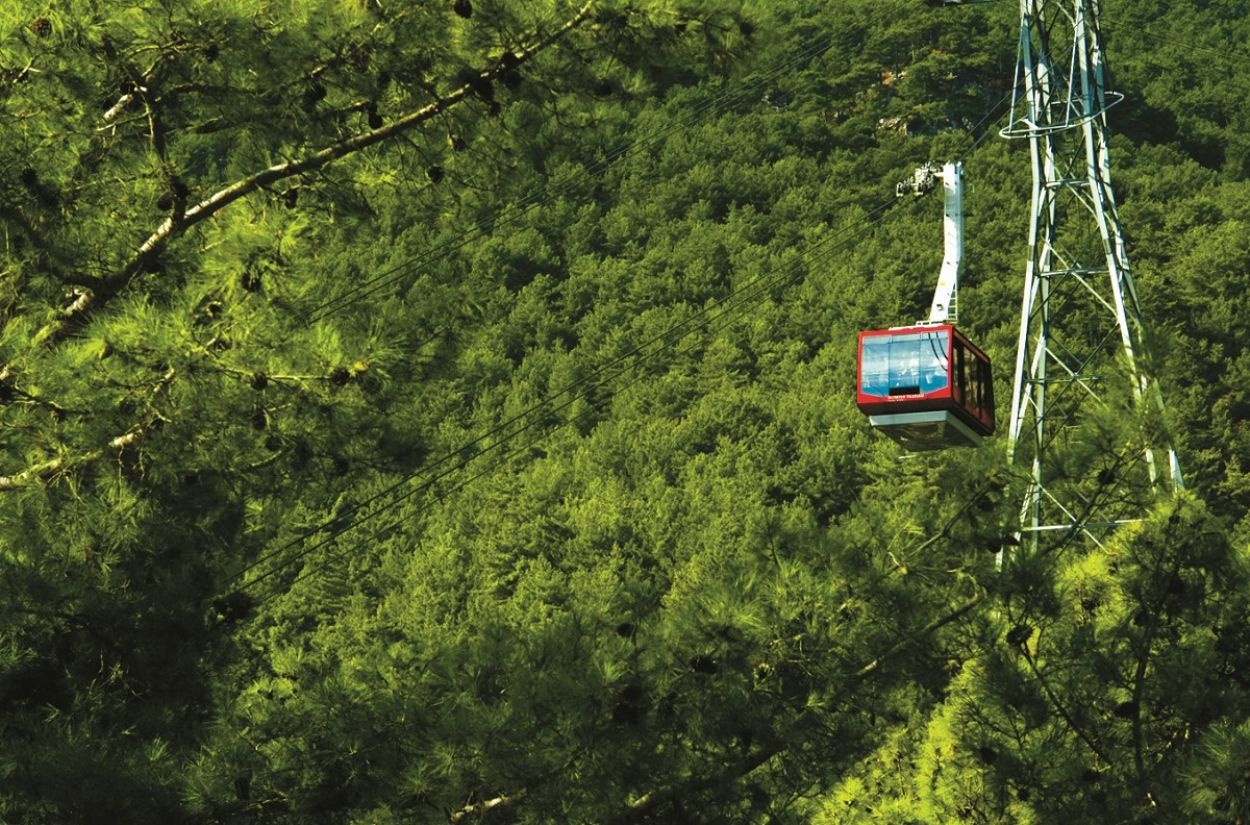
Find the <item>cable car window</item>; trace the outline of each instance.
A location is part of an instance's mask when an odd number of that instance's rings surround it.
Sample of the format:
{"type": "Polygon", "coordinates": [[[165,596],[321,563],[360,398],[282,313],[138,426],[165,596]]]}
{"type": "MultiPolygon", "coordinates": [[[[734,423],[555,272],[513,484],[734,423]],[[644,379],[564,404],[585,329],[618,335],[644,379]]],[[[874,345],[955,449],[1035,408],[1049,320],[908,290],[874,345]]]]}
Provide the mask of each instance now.
{"type": "Polygon", "coordinates": [[[889,352],[890,379],[889,386],[891,395],[913,395],[921,392],[920,379],[921,343],[918,336],[891,336],[889,352]]]}
{"type": "Polygon", "coordinates": [[[867,337],[863,338],[861,357],[861,391],[868,395],[887,396],[889,389],[889,345],[892,335],[867,337]]]}
{"type": "Polygon", "coordinates": [[[975,406],[978,412],[984,408],[984,372],[983,370],[984,362],[978,361],[976,367],[974,378],[975,400],[975,406]]]}
{"type": "Polygon", "coordinates": [[[992,415],[993,409],[993,390],[990,364],[986,361],[982,360],[977,362],[978,406],[981,411],[992,415]]]}
{"type": "Polygon", "coordinates": [[[944,330],[930,332],[905,333],[865,337],[861,353],[861,391],[867,395],[890,396],[926,394],[948,387],[949,382],[949,364],[947,356],[950,335],[944,330]]]}
{"type": "Polygon", "coordinates": [[[967,376],[965,360],[965,349],[962,342],[956,339],[954,343],[953,352],[955,360],[955,377],[953,387],[953,396],[958,403],[963,404],[967,394],[967,376]]]}

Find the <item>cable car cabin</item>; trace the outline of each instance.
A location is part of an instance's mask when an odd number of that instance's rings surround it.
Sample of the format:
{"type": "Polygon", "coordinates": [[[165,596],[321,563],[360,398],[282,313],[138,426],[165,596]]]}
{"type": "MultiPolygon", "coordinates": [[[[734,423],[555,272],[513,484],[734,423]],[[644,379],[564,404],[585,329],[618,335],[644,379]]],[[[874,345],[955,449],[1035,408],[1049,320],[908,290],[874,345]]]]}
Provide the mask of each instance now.
{"type": "Polygon", "coordinates": [[[933,324],[859,333],[857,384],[857,407],[871,418],[869,423],[910,450],[929,450],[955,446],[979,446],[982,438],[993,433],[995,426],[990,360],[950,324],[933,324]]]}

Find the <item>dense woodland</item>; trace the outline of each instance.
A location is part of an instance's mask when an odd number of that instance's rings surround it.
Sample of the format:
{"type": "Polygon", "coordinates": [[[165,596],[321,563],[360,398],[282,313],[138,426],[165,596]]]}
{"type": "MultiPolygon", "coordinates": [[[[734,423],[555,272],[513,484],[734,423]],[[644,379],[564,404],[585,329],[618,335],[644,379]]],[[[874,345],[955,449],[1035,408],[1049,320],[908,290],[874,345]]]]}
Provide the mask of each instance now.
{"type": "Polygon", "coordinates": [[[915,0],[437,0],[14,0],[0,8],[0,822],[253,823],[1250,823],[1250,329],[1243,319],[1250,263],[1250,85],[1240,50],[1250,37],[1250,2],[1107,0],[1103,11],[1112,86],[1126,97],[1111,113],[1116,187],[1174,435],[1190,488],[1097,548],[1079,542],[997,566],[1020,509],[1020,480],[1001,445],[907,458],[853,407],[855,332],[921,317],[941,261],[940,199],[894,200],[894,185],[923,161],[965,160],[969,233],[960,323],[995,360],[999,399],[1009,398],[1028,227],[1028,146],[998,138],[1016,61],[1016,3],[939,7],[915,0]]]}

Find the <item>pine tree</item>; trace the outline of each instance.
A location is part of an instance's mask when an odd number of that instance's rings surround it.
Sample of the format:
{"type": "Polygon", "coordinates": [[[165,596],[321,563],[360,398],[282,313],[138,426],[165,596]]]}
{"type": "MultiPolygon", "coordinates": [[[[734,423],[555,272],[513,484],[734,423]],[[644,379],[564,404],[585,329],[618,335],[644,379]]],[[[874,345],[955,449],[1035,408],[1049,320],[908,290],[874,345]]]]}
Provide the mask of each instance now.
{"type": "MultiPolygon", "coordinates": [[[[1014,41],[1007,16],[986,5],[955,16],[859,0],[835,4],[534,3],[437,3],[151,3],[0,10],[0,180],[4,238],[0,276],[0,566],[0,819],[37,822],[832,822],[1134,820],[1235,822],[1246,817],[1245,598],[1245,500],[1237,231],[1244,216],[1235,109],[1173,111],[1178,76],[1155,71],[1174,47],[1153,48],[1125,69],[1148,102],[1119,140],[1146,304],[1162,307],[1172,347],[1161,363],[1202,498],[1167,503],[1098,547],[995,565],[1016,524],[1017,483],[995,449],[907,458],[868,429],[852,405],[854,331],[915,320],[942,254],[931,202],[882,207],[896,179],[919,162],[970,153],[967,325],[1000,366],[1011,361],[1027,168],[1012,150],[974,128],[1008,87],[1014,41]]],[[[1241,31],[1216,11],[1175,4],[1168,23],[1241,31]]],[[[1225,91],[1186,55],[1196,97],[1225,91]]],[[[1103,462],[1095,427],[1072,462],[1103,462]]],[[[1127,409],[1108,413],[1101,427],[1142,427],[1127,409]]],[[[1158,3],[1134,2],[1127,19],[1150,20],[1158,3]]]]}

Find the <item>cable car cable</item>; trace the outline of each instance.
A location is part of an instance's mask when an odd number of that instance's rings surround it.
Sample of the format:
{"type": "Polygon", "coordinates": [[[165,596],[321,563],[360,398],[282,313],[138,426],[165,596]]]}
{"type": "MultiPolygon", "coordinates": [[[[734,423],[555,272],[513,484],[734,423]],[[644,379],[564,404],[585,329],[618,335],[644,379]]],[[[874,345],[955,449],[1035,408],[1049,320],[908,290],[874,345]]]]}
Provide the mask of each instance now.
{"type": "MultiPolygon", "coordinates": [[[[1154,33],[1142,28],[1136,27],[1131,24],[1122,25],[1115,22],[1114,18],[1108,19],[1103,11],[1103,19],[1101,23],[1101,29],[1105,31],[1119,30],[1123,32],[1128,32],[1165,44],[1181,47],[1188,51],[1208,53],[1232,61],[1239,61],[1243,58],[1238,57],[1231,49],[1222,50],[1212,47],[1199,46],[1174,38],[1154,33]]],[[[1108,41],[1108,50],[1111,45],[1108,41]]]]}
{"type": "MultiPolygon", "coordinates": [[[[728,305],[738,295],[760,284],[764,276],[759,276],[720,301],[710,305],[686,320],[596,369],[596,370],[558,393],[534,405],[457,449],[446,454],[438,460],[425,466],[351,507],[345,516],[349,518],[366,507],[393,493],[402,486],[423,475],[485,440],[502,432],[526,416],[543,409],[554,400],[566,394],[572,389],[626,359],[639,354],[646,347],[673,334],[711,309],[728,305]]],[[[342,522],[344,516],[338,516],[306,532],[276,549],[262,555],[245,565],[230,578],[236,581],[250,571],[290,549],[303,543],[324,530],[342,522]]],[[[458,464],[451,470],[441,472],[415,490],[406,493],[387,506],[392,506],[458,469],[465,467],[468,463],[506,441],[497,441],[494,445],[474,454],[458,464]]],[[[328,539],[323,540],[310,549],[315,549],[330,540],[375,516],[367,515],[360,519],[348,522],[345,526],[337,528],[328,539]]],[[[828,49],[829,43],[825,42],[809,48],[807,53],[790,62],[795,65],[808,57],[817,55],[828,49]]],[[[285,566],[282,562],[274,569],[240,586],[240,588],[251,586],[285,566]]],[[[725,93],[704,107],[705,112],[718,103],[732,98],[738,93],[725,93]]],[[[972,128],[977,129],[993,116],[997,109],[1001,104],[1001,100],[972,128]]],[[[734,307],[730,306],[692,329],[702,328],[734,307]]],[[[532,422],[512,433],[508,434],[505,438],[513,438],[533,426],[536,422],[532,422]]],[[[990,133],[987,129],[964,154],[970,153],[990,133]]],[[[620,370],[597,384],[591,386],[590,391],[598,388],[624,371],[620,370]]],[[[885,208],[894,204],[893,200],[886,203],[869,213],[870,218],[882,212],[885,208]]],[[[565,402],[555,409],[560,409],[587,395],[584,392],[565,402]]],[[[636,141],[622,149],[619,155],[623,155],[640,143],[636,141]]],[[[680,124],[657,133],[657,137],[672,131],[684,124],[680,124]]],[[[788,68],[784,66],[772,71],[771,74],[778,74],[788,68]]],[[[307,552],[297,554],[296,559],[303,557],[307,552]]],[[[862,219],[859,223],[865,223],[869,219],[862,219]]],[[[857,223],[849,228],[859,228],[857,223]]],[[[767,78],[770,73],[766,73],[762,78],[767,78]]],[[[872,223],[880,223],[879,218],[872,223]]],[[[696,119],[701,118],[701,111],[696,119]]]]}
{"type": "MultiPolygon", "coordinates": [[[[574,189],[574,185],[605,171],[619,160],[655,146],[665,137],[705,120],[708,113],[746,96],[752,90],[744,86],[720,94],[698,104],[681,119],[650,134],[619,144],[598,161],[572,172],[564,179],[550,186],[541,184],[517,202],[478,222],[462,235],[431,248],[415,259],[399,263],[352,286],[345,292],[316,305],[306,313],[305,319],[309,324],[321,320],[388,287],[413,270],[461,248],[491,232],[523,217],[534,209],[548,205],[574,189]]],[[[746,86],[759,85],[789,72],[829,50],[833,40],[826,38],[810,44],[784,63],[745,81],[746,86]]]]}
{"type": "MultiPolygon", "coordinates": [[[[525,452],[551,436],[555,431],[571,423],[571,421],[564,421],[547,430],[540,432],[522,445],[508,452],[489,465],[445,490],[435,492],[432,503],[445,501],[450,495],[463,489],[476,480],[493,473],[513,458],[525,452]]],[[[452,472],[466,468],[472,458],[451,470],[425,482],[418,488],[405,493],[388,505],[387,510],[419,492],[433,487],[435,483],[452,472]]],[[[301,581],[324,568],[325,564],[318,566],[312,566],[298,574],[283,590],[259,600],[255,604],[263,604],[289,591],[301,581]]],[[[640,374],[612,390],[615,397],[623,392],[646,378],[646,374],[640,374]]],[[[369,537],[376,540],[387,531],[402,524],[402,519],[391,521],[375,530],[369,537]]],[[[609,381],[631,369],[643,365],[641,361],[620,370],[596,385],[591,389],[598,389],[606,386],[609,381]]],[[[243,585],[239,589],[251,586],[277,571],[271,571],[243,585]]],[[[332,542],[341,531],[308,550],[313,551],[332,542]]],[[[691,351],[697,348],[697,343],[674,351],[678,354],[691,351]]],[[[346,528],[344,532],[362,524],[375,516],[368,517],[346,528]]],[[[333,559],[339,559],[344,551],[330,551],[333,559]]],[[[710,329],[713,318],[701,326],[710,329]]],[[[562,408],[583,397],[579,397],[560,406],[562,408]]],[[[658,350],[641,357],[645,358],[658,354],[658,350]]],[[[297,561],[309,553],[301,553],[297,561]]],[[[284,563],[283,568],[291,566],[284,563]]]]}
{"type": "MultiPolygon", "coordinates": [[[[600,168],[604,168],[619,157],[627,156],[629,152],[643,144],[656,141],[660,138],[703,119],[703,114],[724,102],[745,94],[745,89],[722,94],[697,107],[693,115],[667,128],[660,130],[644,140],[636,140],[621,147],[616,153],[600,163],[600,168]]],[[[786,72],[798,65],[828,50],[833,42],[826,38],[814,42],[789,61],[752,79],[751,83],[757,84],[786,72]]],[[[492,436],[521,418],[537,410],[552,399],[547,399],[515,416],[451,453],[447,454],[440,460],[422,470],[431,469],[469,448],[492,436]]],[[[398,265],[379,277],[397,273],[402,275],[401,269],[410,269],[430,259],[436,254],[460,248],[483,234],[485,230],[481,229],[477,235],[464,237],[454,244],[449,242],[442,247],[432,250],[425,256],[417,260],[398,265]]],[[[281,548],[252,561],[249,565],[245,565],[235,576],[240,575],[263,561],[269,556],[282,550],[281,548]]],[[[368,505],[378,498],[392,492],[393,487],[384,490],[361,503],[356,507],[368,505]]],[[[566,388],[565,392],[594,377],[598,370],[566,388]]],[[[524,208],[527,209],[550,201],[556,195],[552,195],[524,208]]],[[[330,306],[337,298],[318,306],[313,311],[330,306]]],[[[338,309],[331,307],[321,318],[327,317],[338,309]]],[[[629,357],[637,353],[637,349],[625,353],[621,358],[629,357]]],[[[351,302],[367,296],[371,292],[352,297],[351,302]]],[[[992,109],[986,116],[982,118],[981,124],[994,113],[992,109]]],[[[520,207],[514,206],[504,210],[501,215],[520,207]]],[[[575,179],[586,172],[573,173],[571,177],[575,179]]],[[[313,529],[313,534],[322,530],[324,526],[313,529]]],[[[291,541],[298,543],[305,537],[300,537],[291,541]]],[[[649,341],[639,346],[647,346],[654,341],[649,341]]],[[[599,369],[610,367],[613,363],[609,363],[599,369]]],[[[398,483],[403,484],[412,476],[398,483]]],[[[375,286],[378,290],[384,286],[375,286]]],[[[726,300],[733,297],[731,293],[726,300]]],[[[477,226],[482,227],[485,221],[477,226]]],[[[571,179],[565,185],[571,184],[571,179]]]]}
{"type": "MultiPolygon", "coordinates": [[[[1005,104],[1009,104],[1012,97],[1013,91],[1007,91],[974,126],[967,130],[970,135],[975,132],[993,119],[997,119],[999,109],[1003,108],[1005,104]]],[[[996,133],[991,129],[986,128],[980,135],[976,136],[972,144],[957,158],[958,162],[963,162],[989,136],[996,133]]]]}
{"type": "MultiPolygon", "coordinates": [[[[535,420],[506,435],[491,445],[427,479],[412,489],[399,494],[378,511],[364,514],[358,519],[350,519],[372,504],[394,493],[402,487],[494,435],[499,434],[532,413],[545,410],[551,402],[568,394],[570,390],[636,356],[646,358],[662,350],[664,341],[703,316],[709,316],[681,334],[677,340],[764,295],[767,291],[793,277],[798,264],[815,262],[838,251],[855,238],[863,228],[880,223],[886,210],[898,201],[893,199],[871,210],[868,215],[834,234],[786,264],[782,272],[757,276],[724,298],[708,305],[694,314],[601,366],[569,387],[541,401],[457,449],[397,481],[352,507],[347,513],[330,520],[245,565],[230,580],[239,580],[248,572],[329,529],[329,534],[288,557],[260,575],[240,585],[237,589],[251,587],[320,547],[433,484],[540,423],[541,419],[535,420]],[[842,242],[816,256],[812,252],[836,240],[842,242]],[[646,354],[645,349],[657,343],[662,344],[654,351],[646,354]]],[[[627,364],[546,412],[556,412],[583,398],[636,365],[627,364]]]]}
{"type": "MultiPolygon", "coordinates": [[[[682,333],[679,339],[694,329],[703,327],[752,298],[752,293],[763,292],[784,281],[794,273],[783,271],[780,276],[771,274],[758,276],[719,301],[710,304],[689,317],[607,362],[565,389],[535,404],[485,433],[354,505],[345,516],[339,516],[324,523],[246,565],[231,578],[238,579],[249,571],[328,528],[332,528],[366,507],[394,492],[404,485],[465,452],[485,440],[501,433],[533,413],[545,410],[550,403],[566,395],[574,388],[584,384],[634,356],[655,354],[643,352],[649,347],[665,340],[713,310],[721,310],[682,333]]],[[[871,211],[868,216],[841,230],[833,238],[820,242],[824,244],[861,228],[864,224],[881,222],[877,217],[896,201],[889,201],[871,211]]],[[[557,411],[584,397],[631,367],[627,365],[547,412],[557,411]]],[[[439,479],[503,444],[505,440],[499,440],[483,450],[466,457],[449,470],[438,473],[433,480],[439,479]]],[[[513,438],[539,422],[532,421],[504,437],[513,438]]],[[[350,522],[335,529],[331,537],[340,535],[358,522],[350,522]]],[[[789,269],[808,259],[805,255],[786,265],[789,269]]],[[[838,247],[823,254],[831,254],[842,247],[838,247]]],[[[404,499],[413,493],[405,493],[404,499]]]]}
{"type": "MultiPolygon", "coordinates": [[[[416,259],[399,263],[352,286],[345,292],[313,307],[305,316],[306,323],[315,323],[386,288],[412,270],[462,248],[497,228],[520,218],[535,208],[549,204],[572,189],[581,178],[599,174],[620,159],[631,155],[639,148],[649,148],[671,133],[702,121],[709,111],[746,94],[750,89],[740,88],[723,93],[696,105],[687,118],[647,136],[628,141],[609,152],[603,159],[572,173],[552,191],[542,194],[545,188],[541,185],[518,202],[503,209],[490,218],[479,220],[465,235],[432,247],[416,259]]],[[[785,74],[829,50],[834,45],[831,38],[821,38],[811,42],[788,61],[749,79],[744,83],[757,85],[785,74]]],[[[907,0],[900,0],[896,5],[900,10],[910,5],[907,0]]],[[[982,135],[969,150],[976,147],[986,135],[982,135]]]]}
{"type": "MultiPolygon", "coordinates": [[[[351,519],[365,508],[394,493],[404,485],[424,475],[487,439],[505,432],[508,428],[530,415],[546,409],[549,404],[629,358],[640,355],[644,358],[655,353],[642,354],[646,348],[671,336],[711,310],[723,307],[722,311],[682,334],[706,326],[719,317],[735,308],[734,302],[750,291],[768,289],[774,285],[768,276],[762,275],[753,279],[724,298],[606,363],[563,390],[535,404],[485,433],[354,505],[346,513],[329,520],[246,564],[231,577],[231,581],[239,580],[251,570],[300,545],[327,529],[332,529],[329,535],[253,579],[239,585],[238,589],[251,587],[348,531],[423,490],[492,450],[536,425],[540,421],[531,421],[485,449],[468,456],[448,469],[434,475],[414,489],[401,494],[378,512],[365,514],[359,519],[351,519]]],[[[586,396],[631,367],[626,366],[547,412],[555,412],[586,396]]],[[[866,217],[841,231],[857,229],[863,224],[880,222],[880,214],[898,201],[890,200],[875,208],[866,217]]],[[[984,124],[1002,104],[1000,100],[977,125],[984,124]]],[[[808,260],[807,252],[797,260],[808,260]]],[[[785,277],[775,279],[779,283],[785,282],[785,277]]]]}

